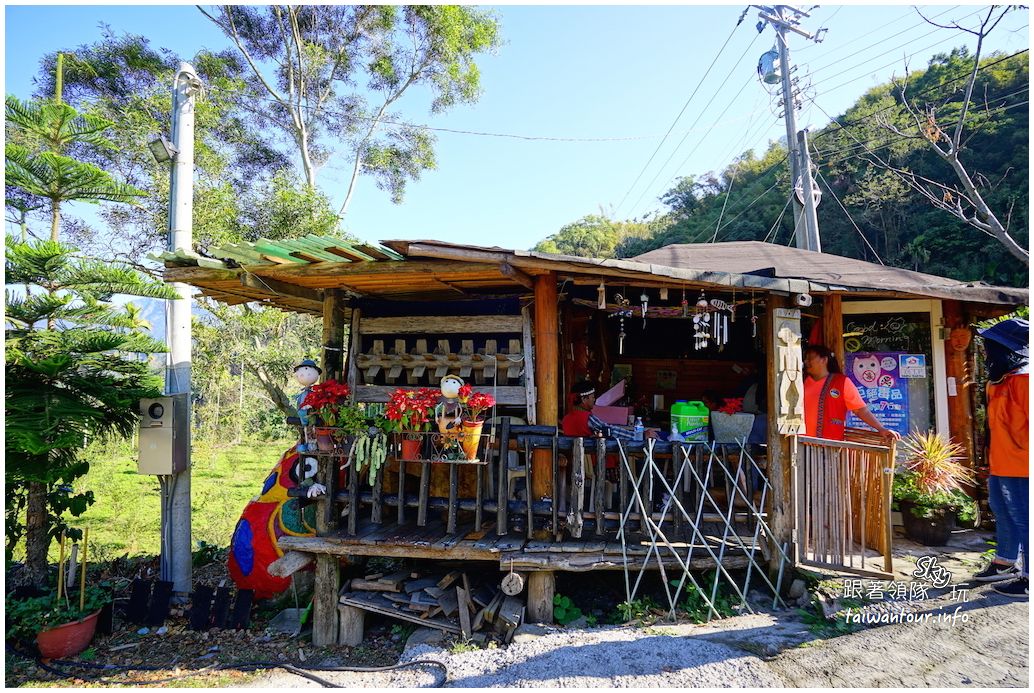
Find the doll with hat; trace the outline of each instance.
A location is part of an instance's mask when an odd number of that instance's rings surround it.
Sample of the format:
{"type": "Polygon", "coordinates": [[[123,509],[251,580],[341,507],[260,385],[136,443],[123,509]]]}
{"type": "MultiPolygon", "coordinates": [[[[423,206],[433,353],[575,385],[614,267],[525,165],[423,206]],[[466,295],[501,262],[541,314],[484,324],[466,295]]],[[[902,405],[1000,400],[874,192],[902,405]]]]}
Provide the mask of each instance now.
{"type": "Polygon", "coordinates": [[[302,407],[302,404],[309,393],[311,386],[317,382],[323,370],[311,359],[303,359],[294,369],[294,376],[296,380],[303,388],[300,392],[292,397],[296,409],[302,425],[305,426],[309,424],[307,417],[308,407],[302,407]]]}

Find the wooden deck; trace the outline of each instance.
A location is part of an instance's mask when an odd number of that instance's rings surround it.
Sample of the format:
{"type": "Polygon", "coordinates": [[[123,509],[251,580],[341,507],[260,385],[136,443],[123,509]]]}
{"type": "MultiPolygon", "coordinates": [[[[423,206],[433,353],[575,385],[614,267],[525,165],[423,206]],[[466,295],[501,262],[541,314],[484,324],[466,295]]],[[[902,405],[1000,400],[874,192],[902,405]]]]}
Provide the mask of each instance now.
{"type": "MultiPolygon", "coordinates": [[[[282,537],[279,542],[281,549],[340,556],[375,556],[443,560],[484,561],[498,563],[501,569],[585,571],[601,569],[658,569],[662,563],[666,569],[679,567],[679,560],[665,547],[651,557],[649,537],[638,533],[626,533],[624,545],[617,537],[559,541],[530,540],[520,535],[497,535],[494,522],[484,523],[479,529],[470,524],[449,534],[446,522],[436,520],[421,526],[414,523],[362,523],[353,537],[345,529],[317,537],[282,537]]],[[[724,537],[720,524],[714,523],[701,528],[706,542],[673,542],[683,561],[688,555],[693,569],[713,568],[716,563],[710,552],[722,556],[722,564],[728,568],[746,568],[747,558],[733,537],[724,537]]],[[[746,544],[751,537],[741,536],[746,544]]]]}

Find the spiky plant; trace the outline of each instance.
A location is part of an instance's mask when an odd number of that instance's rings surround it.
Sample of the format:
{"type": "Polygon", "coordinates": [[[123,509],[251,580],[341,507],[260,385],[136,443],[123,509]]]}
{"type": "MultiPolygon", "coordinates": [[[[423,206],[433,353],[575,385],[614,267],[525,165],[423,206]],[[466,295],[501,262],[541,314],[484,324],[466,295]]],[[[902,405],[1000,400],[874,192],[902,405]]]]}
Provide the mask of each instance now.
{"type": "Polygon", "coordinates": [[[893,496],[896,501],[905,501],[913,504],[912,513],[918,517],[930,517],[935,510],[943,508],[955,511],[961,520],[971,520],[975,514],[975,504],[964,492],[963,485],[973,483],[974,477],[972,471],[960,463],[964,454],[962,447],[949,439],[932,432],[923,433],[916,430],[898,444],[898,449],[902,451],[904,470],[895,475],[893,486],[893,496]]]}

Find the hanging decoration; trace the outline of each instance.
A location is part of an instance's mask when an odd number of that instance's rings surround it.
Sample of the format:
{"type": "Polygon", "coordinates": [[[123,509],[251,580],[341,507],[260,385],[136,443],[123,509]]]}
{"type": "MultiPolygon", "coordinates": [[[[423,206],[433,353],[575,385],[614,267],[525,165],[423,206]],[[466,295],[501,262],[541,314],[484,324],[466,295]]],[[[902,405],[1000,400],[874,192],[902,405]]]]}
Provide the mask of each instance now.
{"type": "Polygon", "coordinates": [[[607,308],[606,293],[606,288],[605,284],[602,280],[597,290],[597,309],[603,310],[607,308]]]}
{"type": "Polygon", "coordinates": [[[752,338],[757,338],[757,320],[758,320],[755,309],[755,304],[752,292],[750,301],[751,307],[752,338]]]}
{"type": "Polygon", "coordinates": [[[720,299],[711,299],[709,302],[710,307],[714,309],[714,314],[712,317],[712,337],[714,344],[721,349],[728,342],[729,322],[729,317],[728,312],[733,309],[729,304],[720,299]]]}
{"type": "Polygon", "coordinates": [[[682,293],[681,307],[682,309],[682,318],[689,318],[690,316],[689,304],[686,297],[685,288],[683,288],[682,293]]]}
{"type": "Polygon", "coordinates": [[[624,326],[626,317],[632,317],[633,311],[629,300],[625,298],[622,294],[619,293],[614,295],[614,302],[617,307],[617,311],[611,314],[610,317],[619,317],[619,355],[623,355],[623,342],[626,336],[624,326]]]}
{"type": "Polygon", "coordinates": [[[648,312],[649,302],[649,298],[648,294],[644,291],[640,296],[641,308],[642,319],[643,321],[642,326],[644,330],[646,327],[646,320],[648,312]]]}
{"type": "Polygon", "coordinates": [[[700,350],[705,348],[709,345],[711,316],[708,308],[709,304],[702,290],[700,297],[696,303],[695,314],[693,318],[694,334],[694,350],[700,350]]]}

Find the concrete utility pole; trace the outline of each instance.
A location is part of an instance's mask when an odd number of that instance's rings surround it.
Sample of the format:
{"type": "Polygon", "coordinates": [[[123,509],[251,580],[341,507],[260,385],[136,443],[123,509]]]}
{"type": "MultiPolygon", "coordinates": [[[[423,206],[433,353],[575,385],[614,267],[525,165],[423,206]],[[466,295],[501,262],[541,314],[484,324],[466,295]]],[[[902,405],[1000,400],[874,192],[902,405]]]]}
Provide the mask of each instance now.
{"type": "MultiPolygon", "coordinates": [[[[187,394],[185,410],[176,413],[187,417],[187,436],[176,438],[175,443],[187,460],[185,471],[163,478],[162,558],[161,565],[163,579],[174,581],[174,592],[184,594],[192,591],[191,490],[190,426],[191,408],[190,404],[192,347],[191,316],[192,303],[191,288],[183,283],[172,283],[180,298],[168,301],[166,343],[169,349],[165,383],[167,395],[187,394]]],[[[192,252],[192,210],[194,151],[194,112],[196,96],[202,89],[201,82],[192,66],[181,62],[173,84],[172,141],[175,151],[171,172],[168,250],[192,252]]]]}
{"type": "MultiPolygon", "coordinates": [[[[781,85],[792,185],[796,187],[801,182],[803,191],[814,190],[803,181],[810,181],[810,158],[807,148],[799,145],[795,115],[795,96],[786,33],[791,32],[817,42],[821,39],[797,27],[800,17],[809,17],[808,13],[790,6],[766,6],[754,5],[760,10],[758,27],[760,32],[765,22],[772,24],[777,36],[777,48],[781,77],[781,85]]],[[[812,208],[812,214],[806,214],[807,203],[801,201],[795,193],[793,198],[796,244],[798,248],[821,252],[817,222],[812,208]]],[[[807,201],[812,196],[804,191],[801,196],[807,201]]],[[[810,204],[814,209],[814,199],[810,204]]]]}

